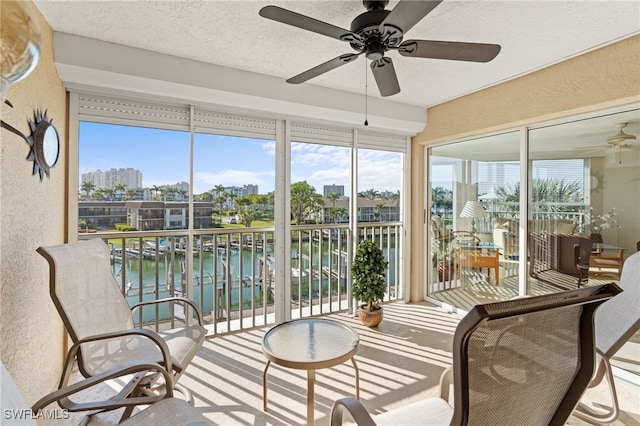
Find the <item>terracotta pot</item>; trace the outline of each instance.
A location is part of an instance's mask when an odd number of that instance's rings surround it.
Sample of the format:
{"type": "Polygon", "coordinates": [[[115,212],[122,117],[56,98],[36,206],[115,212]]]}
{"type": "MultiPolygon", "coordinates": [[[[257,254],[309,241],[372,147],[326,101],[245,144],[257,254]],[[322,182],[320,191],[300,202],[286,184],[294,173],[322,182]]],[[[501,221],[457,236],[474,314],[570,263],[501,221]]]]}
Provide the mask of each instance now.
{"type": "Polygon", "coordinates": [[[379,325],[383,318],[383,308],[379,307],[371,311],[364,309],[365,305],[361,305],[358,310],[359,317],[363,324],[369,327],[375,327],[379,325]]]}

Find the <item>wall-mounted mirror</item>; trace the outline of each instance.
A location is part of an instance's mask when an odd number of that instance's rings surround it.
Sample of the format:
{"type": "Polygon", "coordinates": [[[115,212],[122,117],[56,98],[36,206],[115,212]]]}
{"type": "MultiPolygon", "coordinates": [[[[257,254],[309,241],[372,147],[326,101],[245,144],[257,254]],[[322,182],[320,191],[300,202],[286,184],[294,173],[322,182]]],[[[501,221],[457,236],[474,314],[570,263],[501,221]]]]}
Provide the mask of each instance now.
{"type": "Polygon", "coordinates": [[[47,120],[46,111],[43,115],[36,112],[34,122],[30,122],[30,126],[32,130],[32,135],[27,140],[31,147],[31,151],[26,160],[33,160],[33,175],[39,174],[41,181],[46,173],[48,178],[50,174],[50,168],[54,167],[58,160],[60,146],[58,133],[54,126],[51,124],[51,120],[47,120]]]}

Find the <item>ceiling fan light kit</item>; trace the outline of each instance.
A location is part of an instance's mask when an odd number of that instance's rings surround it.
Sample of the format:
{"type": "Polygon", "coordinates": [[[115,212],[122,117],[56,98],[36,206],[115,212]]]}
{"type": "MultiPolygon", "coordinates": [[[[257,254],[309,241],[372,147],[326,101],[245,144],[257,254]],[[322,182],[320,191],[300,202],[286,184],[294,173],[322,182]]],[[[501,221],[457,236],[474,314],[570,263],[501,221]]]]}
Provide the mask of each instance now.
{"type": "Polygon", "coordinates": [[[388,0],[380,1],[363,0],[363,4],[367,11],[357,16],[352,22],[349,30],[276,6],[266,6],[259,11],[259,16],[349,43],[356,52],[341,55],[286,80],[290,84],[299,84],[353,61],[363,54],[371,61],[370,66],[380,93],[383,97],[395,95],[401,91],[392,59],[385,56],[386,51],[397,50],[401,56],[476,62],[488,62],[494,59],[500,51],[501,47],[495,44],[473,43],[446,41],[414,40],[402,41],[404,35],[436,7],[440,4],[442,0],[430,1],[399,1],[393,10],[386,10],[388,0]]]}

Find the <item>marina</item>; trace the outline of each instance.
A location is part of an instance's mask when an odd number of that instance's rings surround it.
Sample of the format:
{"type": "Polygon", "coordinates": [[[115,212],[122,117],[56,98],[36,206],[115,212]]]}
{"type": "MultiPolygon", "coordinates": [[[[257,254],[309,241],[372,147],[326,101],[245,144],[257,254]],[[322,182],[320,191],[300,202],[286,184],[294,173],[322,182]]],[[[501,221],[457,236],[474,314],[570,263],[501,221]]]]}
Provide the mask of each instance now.
{"type": "MultiPolygon", "coordinates": [[[[231,313],[244,309],[266,308],[273,303],[275,260],[269,244],[264,254],[263,244],[228,242],[221,243],[208,242],[201,244],[195,242],[193,250],[192,281],[192,294],[188,296],[199,305],[204,315],[211,315],[214,322],[227,319],[231,313]]],[[[184,243],[178,239],[174,245],[161,241],[157,245],[145,241],[142,252],[137,244],[132,244],[123,251],[121,246],[112,245],[112,270],[131,306],[139,302],[171,296],[187,296],[187,262],[184,243]]],[[[304,304],[306,299],[328,298],[346,294],[346,251],[337,249],[329,250],[329,244],[322,247],[312,241],[292,242],[291,282],[292,290],[292,303],[304,304]]],[[[158,310],[145,308],[142,314],[142,321],[146,323],[169,316],[168,307],[161,306],[158,310]]]]}

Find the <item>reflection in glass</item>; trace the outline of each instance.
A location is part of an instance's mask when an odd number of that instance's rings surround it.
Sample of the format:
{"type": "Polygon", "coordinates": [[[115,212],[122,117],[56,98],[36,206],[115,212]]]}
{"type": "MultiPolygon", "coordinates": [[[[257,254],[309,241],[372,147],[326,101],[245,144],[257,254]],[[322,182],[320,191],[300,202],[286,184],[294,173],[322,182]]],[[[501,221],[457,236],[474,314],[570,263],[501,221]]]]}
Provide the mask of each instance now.
{"type": "Polygon", "coordinates": [[[518,245],[519,195],[518,183],[520,178],[519,155],[519,136],[516,131],[504,134],[438,147],[430,149],[429,163],[431,202],[431,214],[429,232],[431,248],[427,291],[427,295],[459,308],[468,309],[488,297],[492,300],[501,300],[516,296],[518,292],[518,245]]]}

